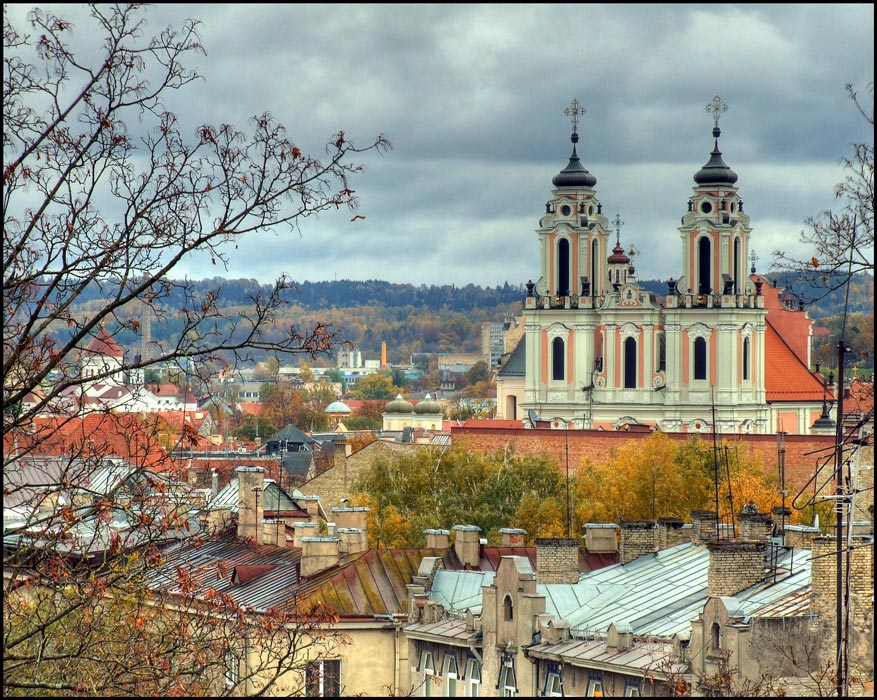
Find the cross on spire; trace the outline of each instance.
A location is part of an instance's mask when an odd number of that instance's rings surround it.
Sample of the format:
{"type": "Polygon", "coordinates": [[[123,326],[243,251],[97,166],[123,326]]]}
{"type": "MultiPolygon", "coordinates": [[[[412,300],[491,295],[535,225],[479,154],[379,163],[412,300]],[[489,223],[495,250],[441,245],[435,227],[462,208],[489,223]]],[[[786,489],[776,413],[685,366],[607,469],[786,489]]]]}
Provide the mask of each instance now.
{"type": "Polygon", "coordinates": [[[617,210],[616,216],[613,223],[614,223],[616,230],[616,244],[620,246],[620,234],[621,226],[625,224],[620,218],[620,214],[617,210]]]}
{"type": "Polygon", "coordinates": [[[577,132],[577,126],[580,116],[586,112],[584,106],[579,104],[578,100],[575,97],[569,107],[564,110],[564,114],[571,118],[573,126],[573,131],[577,132]]]}
{"type": "Polygon", "coordinates": [[[716,94],[711,102],[706,105],[705,110],[709,115],[710,113],[714,121],[714,127],[718,129],[718,123],[722,114],[728,110],[727,104],[723,103],[720,97],[716,94]]]}
{"type": "Polygon", "coordinates": [[[751,274],[755,274],[756,270],[756,261],[760,259],[756,254],[755,250],[752,249],[749,257],[751,264],[751,274]]]}

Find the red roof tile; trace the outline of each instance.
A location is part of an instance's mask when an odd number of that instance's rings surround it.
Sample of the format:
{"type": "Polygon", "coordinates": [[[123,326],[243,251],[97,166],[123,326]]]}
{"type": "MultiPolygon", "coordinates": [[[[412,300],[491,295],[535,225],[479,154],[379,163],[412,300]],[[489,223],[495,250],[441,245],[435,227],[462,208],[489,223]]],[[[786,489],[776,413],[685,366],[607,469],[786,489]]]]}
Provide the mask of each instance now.
{"type": "MultiPolygon", "coordinates": [[[[821,402],[825,396],[822,384],[818,376],[811,372],[776,330],[768,317],[765,335],[765,386],[766,398],[769,403],[799,401],[821,402]]],[[[827,394],[831,399],[831,391],[827,394]]]]}
{"type": "Polygon", "coordinates": [[[100,328],[97,335],[87,348],[85,352],[93,354],[123,358],[123,352],[110,334],[104,328],[100,328]]]}

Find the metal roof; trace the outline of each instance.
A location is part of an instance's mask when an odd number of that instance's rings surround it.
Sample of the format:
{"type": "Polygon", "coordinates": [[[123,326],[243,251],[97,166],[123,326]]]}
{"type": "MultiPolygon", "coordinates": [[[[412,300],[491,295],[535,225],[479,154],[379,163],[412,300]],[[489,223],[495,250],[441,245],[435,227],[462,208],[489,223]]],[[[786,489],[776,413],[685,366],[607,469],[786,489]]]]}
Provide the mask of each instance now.
{"type": "MultiPolygon", "coordinates": [[[[262,497],[264,511],[300,511],[306,514],[306,509],[299,504],[296,499],[279,487],[275,480],[265,478],[262,497]]],[[[209,509],[227,509],[234,513],[238,513],[239,499],[239,478],[233,477],[229,483],[214,496],[210,497],[207,505],[209,509]]]]}
{"type": "MultiPolygon", "coordinates": [[[[624,565],[616,564],[585,573],[576,584],[537,584],[537,593],[546,597],[546,613],[567,620],[574,631],[604,634],[612,623],[629,625],[635,634],[667,638],[690,629],[691,621],[699,615],[708,597],[707,581],[710,554],[706,546],[684,543],[636,559],[624,565]]],[[[741,615],[749,615],[810,585],[810,550],[784,550],[778,561],[775,575],[769,575],[760,583],[733,596],[733,608],[741,615]]],[[[479,613],[481,607],[481,586],[493,583],[493,572],[463,572],[446,570],[436,572],[429,598],[442,604],[451,611],[472,610],[479,613]]]]}

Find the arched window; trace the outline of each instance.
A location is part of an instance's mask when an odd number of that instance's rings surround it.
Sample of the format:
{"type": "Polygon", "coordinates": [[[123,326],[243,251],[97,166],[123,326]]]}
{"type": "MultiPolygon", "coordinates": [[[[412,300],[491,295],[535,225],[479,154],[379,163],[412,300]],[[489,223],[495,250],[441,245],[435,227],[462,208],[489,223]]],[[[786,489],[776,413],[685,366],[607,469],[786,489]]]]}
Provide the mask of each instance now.
{"type": "Polygon", "coordinates": [[[552,340],[552,380],[564,380],[565,376],[565,344],[562,338],[557,337],[552,340]]]}
{"type": "Polygon", "coordinates": [[[428,697],[434,695],[435,683],[435,669],[432,654],[428,652],[424,652],[421,665],[422,687],[423,696],[428,697]]]}
{"type": "Polygon", "coordinates": [[[697,338],[694,342],[694,380],[707,380],[707,347],[706,340],[702,338],[697,338]]]}
{"type": "Polygon", "coordinates": [[[750,379],[750,339],[746,337],[743,341],[742,376],[744,380],[750,379]]]}
{"type": "Polygon", "coordinates": [[[657,367],[658,371],[666,371],[666,340],[665,335],[663,332],[658,335],[658,360],[657,367]]]}
{"type": "Polygon", "coordinates": [[[558,243],[557,250],[558,254],[557,273],[557,285],[558,295],[567,297],[570,293],[570,248],[568,239],[561,239],[558,243]]]}
{"type": "Polygon", "coordinates": [[[591,248],[591,272],[590,279],[593,281],[592,284],[591,294],[594,295],[598,294],[597,284],[599,279],[598,272],[599,249],[598,242],[596,239],[592,241],[591,248]]]}
{"type": "Polygon", "coordinates": [[[711,629],[711,645],[713,650],[721,650],[721,625],[717,622],[713,622],[711,629]]]}
{"type": "Polygon", "coordinates": [[[513,605],[510,596],[505,596],[503,603],[503,619],[506,621],[512,621],[514,613],[513,610],[513,605]]]}
{"type": "Polygon", "coordinates": [[[468,691],[467,695],[470,697],[476,697],[479,695],[481,680],[481,667],[477,660],[470,658],[467,663],[466,676],[466,684],[468,687],[468,691]]]}
{"type": "Polygon", "coordinates": [[[733,267],[732,271],[734,282],[734,294],[740,294],[741,285],[739,284],[741,271],[741,241],[739,237],[736,237],[734,241],[733,258],[733,267]]]}
{"type": "Polygon", "coordinates": [[[637,387],[637,344],[634,338],[630,337],[624,340],[624,388],[629,389],[637,387]]]}
{"type": "Polygon", "coordinates": [[[705,236],[698,241],[698,294],[710,294],[712,291],[711,248],[710,239],[705,236]]]}

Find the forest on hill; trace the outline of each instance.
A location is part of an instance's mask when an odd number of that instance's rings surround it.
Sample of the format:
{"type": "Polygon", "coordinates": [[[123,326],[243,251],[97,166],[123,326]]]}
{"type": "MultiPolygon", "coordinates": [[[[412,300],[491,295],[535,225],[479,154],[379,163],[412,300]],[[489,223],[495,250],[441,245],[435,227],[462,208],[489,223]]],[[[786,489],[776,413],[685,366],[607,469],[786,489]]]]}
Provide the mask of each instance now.
{"type": "MultiPolygon", "coordinates": [[[[337,338],[355,346],[368,358],[379,358],[382,342],[387,344],[388,360],[392,363],[405,363],[415,353],[475,353],[481,351],[481,324],[486,321],[503,322],[519,316],[526,291],[523,285],[506,284],[495,287],[403,284],[377,280],[344,280],[295,283],[286,293],[286,304],[278,314],[278,326],[310,327],[317,323],[325,323],[338,332],[337,338]]],[[[856,344],[870,343],[873,358],[873,336],[873,276],[859,274],[846,288],[837,290],[805,307],[819,325],[829,328],[832,336],[819,338],[827,357],[813,357],[831,367],[831,344],[842,325],[835,320],[846,306],[856,321],[851,325],[861,337],[856,344]]],[[[211,295],[229,315],[245,314],[253,296],[272,287],[253,279],[229,279],[214,277],[190,283],[195,298],[211,295]]],[[[783,288],[795,298],[811,299],[819,296],[819,290],[804,288],[787,274],[768,275],[771,283],[783,288]]],[[[165,342],[172,340],[183,323],[171,320],[151,326],[153,340],[165,342]]],[[[101,301],[103,293],[96,285],[91,285],[80,295],[76,310],[84,312],[101,301]]],[[[140,338],[134,330],[122,328],[115,338],[123,348],[135,353],[140,338]]],[[[662,280],[640,280],[640,284],[660,298],[667,294],[667,282],[662,280]]],[[[171,286],[166,303],[172,308],[183,308],[185,301],[179,288],[171,286]]]]}

